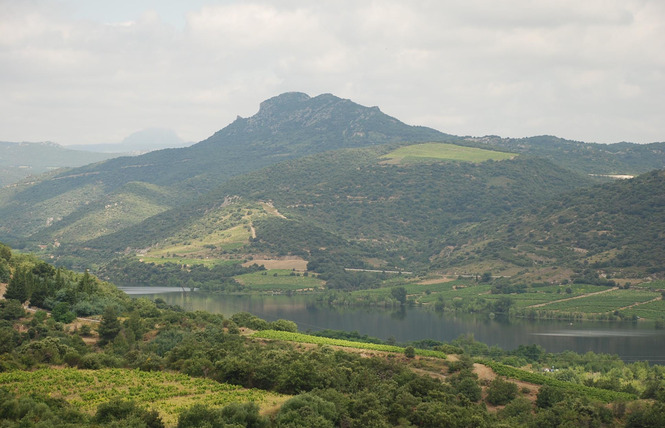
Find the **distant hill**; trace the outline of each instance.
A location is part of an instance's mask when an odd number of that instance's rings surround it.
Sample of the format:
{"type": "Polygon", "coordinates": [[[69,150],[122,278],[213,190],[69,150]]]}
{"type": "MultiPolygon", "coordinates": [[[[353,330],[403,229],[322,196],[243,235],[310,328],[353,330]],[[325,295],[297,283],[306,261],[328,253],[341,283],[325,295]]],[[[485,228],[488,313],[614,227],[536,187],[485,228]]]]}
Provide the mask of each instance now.
{"type": "Polygon", "coordinates": [[[462,232],[446,240],[450,250],[433,262],[440,268],[463,268],[478,271],[478,266],[493,266],[497,274],[503,271],[518,271],[528,267],[533,273],[525,278],[535,281],[557,281],[560,276],[579,278],[591,283],[599,272],[612,276],[641,278],[650,275],[665,276],[665,191],[665,170],[656,170],[629,180],[620,180],[579,190],[557,197],[537,208],[516,213],[462,232]]]}
{"type": "MultiPolygon", "coordinates": [[[[71,216],[80,217],[78,210],[84,210],[91,204],[102,204],[115,193],[123,193],[126,183],[139,182],[170,189],[168,206],[175,206],[203,195],[228,178],[288,159],[325,151],[348,147],[361,147],[400,141],[440,141],[454,138],[429,128],[409,126],[383,113],[376,107],[369,108],[328,94],[311,98],[303,93],[287,93],[262,102],[258,114],[248,118],[240,118],[206,140],[187,148],[161,150],[134,157],[122,157],[46,177],[37,183],[20,187],[0,194],[0,238],[18,246],[35,233],[56,235],[60,221],[71,222],[71,216]]],[[[126,207],[133,212],[126,214],[136,219],[154,213],[140,201],[126,207]]],[[[129,225],[119,222],[109,231],[118,230],[129,225]]],[[[87,224],[99,224],[96,220],[87,224]]]]}
{"type": "Polygon", "coordinates": [[[562,139],[552,136],[537,136],[525,138],[502,138],[495,135],[476,138],[465,137],[465,142],[460,144],[470,143],[484,147],[492,147],[517,153],[525,153],[547,159],[559,165],[584,174],[611,175],[639,175],[655,169],[665,168],[665,142],[646,144],[627,143],[605,144],[587,143],[562,139]]]}
{"type": "Polygon", "coordinates": [[[172,129],[154,128],[150,128],[133,133],[124,139],[119,143],[108,143],[81,145],[69,145],[68,148],[72,149],[96,152],[109,153],[129,153],[137,155],[156,150],[171,148],[185,147],[193,144],[183,141],[172,129]]]}
{"type": "Polygon", "coordinates": [[[0,142],[0,188],[15,183],[29,176],[34,176],[61,168],[77,167],[105,160],[119,156],[119,153],[93,153],[59,145],[55,143],[48,142],[32,143],[0,142]]]}

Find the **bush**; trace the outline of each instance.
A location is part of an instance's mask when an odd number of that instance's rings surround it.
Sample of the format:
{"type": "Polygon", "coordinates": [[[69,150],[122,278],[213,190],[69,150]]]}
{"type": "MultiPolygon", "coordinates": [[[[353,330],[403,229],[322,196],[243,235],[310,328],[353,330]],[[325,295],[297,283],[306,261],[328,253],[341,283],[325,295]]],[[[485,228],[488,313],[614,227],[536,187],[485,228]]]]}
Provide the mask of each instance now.
{"type": "Polygon", "coordinates": [[[113,422],[123,422],[122,426],[137,426],[141,425],[150,428],[164,428],[164,425],[157,411],[149,411],[137,406],[133,401],[127,401],[119,399],[114,399],[108,402],[100,404],[94,418],[95,422],[105,425],[108,425],[113,422]]]}
{"type": "Polygon", "coordinates": [[[271,323],[269,328],[273,330],[291,332],[296,333],[298,330],[296,322],[280,319],[271,323]]]}
{"type": "Polygon", "coordinates": [[[487,402],[494,405],[504,405],[510,402],[517,396],[518,388],[516,384],[511,382],[506,381],[500,377],[496,377],[490,384],[488,388],[487,402]]]}

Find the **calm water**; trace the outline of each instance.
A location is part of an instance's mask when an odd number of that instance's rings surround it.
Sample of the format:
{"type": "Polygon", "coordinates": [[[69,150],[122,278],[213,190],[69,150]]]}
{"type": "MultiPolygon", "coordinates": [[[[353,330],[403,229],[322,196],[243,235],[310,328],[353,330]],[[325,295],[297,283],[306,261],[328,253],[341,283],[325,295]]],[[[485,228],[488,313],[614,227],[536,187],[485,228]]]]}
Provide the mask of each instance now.
{"type": "Polygon", "coordinates": [[[212,294],[195,291],[187,294],[177,291],[154,293],[155,289],[127,290],[135,297],[161,298],[170,304],[177,304],[188,310],[202,310],[230,316],[237,312],[246,311],[266,320],[288,319],[297,323],[300,331],[330,329],[353,331],[384,339],[393,337],[399,342],[423,339],[450,341],[464,334],[472,334],[476,340],[508,350],[514,349],[523,344],[539,344],[551,353],[570,350],[580,353],[590,352],[616,354],[626,361],[648,361],[665,365],[665,330],[655,330],[652,323],[640,322],[636,323],[580,322],[571,324],[567,322],[490,319],[486,316],[442,314],[423,308],[409,307],[396,310],[377,308],[342,308],[316,304],[312,296],[273,296],[263,295],[235,296],[212,294]]]}

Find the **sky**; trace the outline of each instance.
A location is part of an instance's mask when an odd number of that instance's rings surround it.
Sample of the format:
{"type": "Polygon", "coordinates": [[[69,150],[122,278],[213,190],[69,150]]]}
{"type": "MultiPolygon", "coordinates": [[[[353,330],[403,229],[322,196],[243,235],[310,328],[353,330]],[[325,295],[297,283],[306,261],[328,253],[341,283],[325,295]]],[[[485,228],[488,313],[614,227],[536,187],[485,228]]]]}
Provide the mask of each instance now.
{"type": "Polygon", "coordinates": [[[64,145],[119,142],[132,133],[147,128],[172,128],[184,141],[202,141],[237,118],[255,115],[261,101],[285,92],[298,91],[314,96],[328,92],[366,106],[377,106],[384,112],[408,124],[427,126],[455,135],[518,137],[549,135],[586,142],[611,143],[623,141],[645,143],[665,141],[665,0],[379,0],[269,0],[234,1],[118,0],[111,2],[84,0],[0,0],[0,141],[53,141],[64,145]]]}

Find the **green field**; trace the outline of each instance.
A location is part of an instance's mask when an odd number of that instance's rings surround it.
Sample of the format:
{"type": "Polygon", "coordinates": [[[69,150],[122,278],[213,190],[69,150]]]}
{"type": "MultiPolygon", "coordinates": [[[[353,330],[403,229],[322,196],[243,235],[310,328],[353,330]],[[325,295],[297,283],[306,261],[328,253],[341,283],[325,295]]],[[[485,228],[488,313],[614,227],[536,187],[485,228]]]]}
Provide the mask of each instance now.
{"type": "Polygon", "coordinates": [[[516,154],[455,145],[442,143],[426,143],[401,147],[394,151],[381,157],[385,159],[390,159],[396,163],[404,163],[425,162],[435,160],[446,160],[472,162],[477,163],[489,160],[503,160],[515,158],[516,154]]]}
{"type": "Polygon", "coordinates": [[[658,280],[660,281],[655,281],[647,283],[642,283],[637,286],[637,287],[642,288],[646,288],[654,290],[665,290],[665,280],[658,280]]]}
{"type": "Polygon", "coordinates": [[[665,316],[665,300],[659,300],[650,302],[620,311],[625,315],[629,317],[635,316],[648,319],[654,320],[663,319],[665,316]]]}
{"type": "MultiPolygon", "coordinates": [[[[338,346],[350,348],[399,353],[404,353],[405,348],[397,346],[371,343],[357,342],[346,340],[307,335],[305,334],[271,330],[264,330],[253,333],[253,337],[301,343],[305,343],[321,345],[338,346]]],[[[415,349],[416,355],[440,358],[447,358],[443,352],[430,350],[415,349]]]]}
{"type": "Polygon", "coordinates": [[[34,371],[13,371],[0,373],[0,386],[6,389],[17,396],[32,396],[62,398],[78,410],[88,413],[94,413],[98,405],[116,398],[131,399],[141,406],[157,410],[167,425],[174,425],[179,413],[195,404],[201,404],[219,407],[235,402],[255,402],[264,408],[272,407],[283,402],[287,397],[254,389],[246,389],[238,386],[220,383],[207,379],[193,378],[183,374],[156,371],[152,372],[122,369],[83,370],[66,368],[68,369],[41,369],[34,371]]]}
{"type": "Polygon", "coordinates": [[[554,302],[541,307],[543,310],[553,310],[567,312],[604,313],[622,309],[633,304],[647,302],[660,296],[660,293],[638,290],[630,290],[616,290],[605,293],[559,302],[554,302]]]}
{"type": "Polygon", "coordinates": [[[272,269],[272,270],[257,272],[241,275],[234,277],[246,290],[253,291],[292,291],[308,289],[318,289],[322,288],[325,282],[313,276],[301,276],[291,275],[293,271],[285,269],[272,269]]]}
{"type": "MultiPolygon", "coordinates": [[[[609,289],[611,287],[604,286],[581,284],[573,284],[564,286],[553,285],[555,286],[540,287],[533,289],[529,292],[525,293],[512,294],[508,295],[513,301],[516,307],[521,308],[544,304],[543,309],[548,309],[552,306],[548,303],[583,295],[591,293],[595,293],[609,289]],[[571,292],[567,293],[565,290],[569,288],[571,292]]],[[[507,295],[501,294],[490,294],[483,297],[489,300],[494,300],[507,295]]]]}

